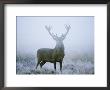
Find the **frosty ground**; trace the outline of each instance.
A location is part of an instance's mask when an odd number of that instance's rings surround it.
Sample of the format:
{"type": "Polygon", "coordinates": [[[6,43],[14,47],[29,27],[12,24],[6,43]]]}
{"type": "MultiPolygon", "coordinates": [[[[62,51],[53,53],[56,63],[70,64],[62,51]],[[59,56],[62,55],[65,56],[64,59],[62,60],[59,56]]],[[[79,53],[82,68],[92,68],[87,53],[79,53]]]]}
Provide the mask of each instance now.
{"type": "Polygon", "coordinates": [[[78,53],[67,53],[63,60],[62,73],[60,71],[60,65],[61,64],[57,63],[56,68],[57,68],[55,72],[54,68],[54,64],[52,63],[47,62],[41,69],[39,65],[37,69],[36,68],[37,60],[36,55],[30,54],[17,54],[16,59],[16,74],[20,75],[31,74],[80,74],[78,75],[83,74],[94,74],[94,56],[89,53],[90,54],[86,53],[82,53],[84,54],[78,53]]]}

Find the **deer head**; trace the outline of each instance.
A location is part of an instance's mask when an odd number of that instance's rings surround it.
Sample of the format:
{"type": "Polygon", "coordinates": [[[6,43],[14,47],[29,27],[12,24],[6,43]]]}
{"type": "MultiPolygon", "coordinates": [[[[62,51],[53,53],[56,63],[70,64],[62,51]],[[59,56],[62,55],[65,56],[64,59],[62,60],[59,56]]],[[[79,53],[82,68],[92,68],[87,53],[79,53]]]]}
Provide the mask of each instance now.
{"type": "Polygon", "coordinates": [[[56,44],[55,48],[59,48],[57,49],[62,48],[64,49],[63,41],[66,37],[71,27],[69,26],[71,25],[65,25],[66,31],[65,33],[60,36],[57,36],[57,33],[56,35],[52,33],[51,32],[52,27],[50,26],[45,26],[46,29],[52,37],[56,42],[56,44]]]}

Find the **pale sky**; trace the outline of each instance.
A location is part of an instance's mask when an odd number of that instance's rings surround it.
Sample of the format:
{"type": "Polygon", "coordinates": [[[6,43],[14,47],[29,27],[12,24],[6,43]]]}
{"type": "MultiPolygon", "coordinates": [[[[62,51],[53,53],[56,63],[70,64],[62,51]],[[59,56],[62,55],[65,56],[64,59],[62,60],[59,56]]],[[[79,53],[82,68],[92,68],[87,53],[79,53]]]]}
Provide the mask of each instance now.
{"type": "Polygon", "coordinates": [[[74,17],[76,16],[70,17],[72,16],[64,17],[37,17],[39,16],[33,17],[24,17],[17,16],[17,47],[17,51],[22,52],[32,53],[36,53],[36,51],[40,48],[54,48],[56,44],[55,42],[49,34],[45,28],[45,25],[51,25],[52,27],[51,33],[52,32],[56,34],[61,35],[61,34],[66,32],[66,30],[64,26],[66,24],[71,26],[71,28],[69,32],[64,41],[65,51],[69,52],[70,51],[83,51],[94,50],[94,18],[93,16],[83,17],[74,17]]]}

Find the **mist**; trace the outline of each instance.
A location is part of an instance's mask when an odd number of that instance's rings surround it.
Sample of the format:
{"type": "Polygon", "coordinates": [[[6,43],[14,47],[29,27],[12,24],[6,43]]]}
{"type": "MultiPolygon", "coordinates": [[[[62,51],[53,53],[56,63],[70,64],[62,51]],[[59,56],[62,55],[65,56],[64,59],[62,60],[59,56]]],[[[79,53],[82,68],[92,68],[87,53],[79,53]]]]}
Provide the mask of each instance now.
{"type": "Polygon", "coordinates": [[[39,48],[54,48],[56,44],[55,42],[49,34],[47,30],[45,29],[45,25],[49,25],[53,27],[52,28],[51,32],[58,35],[59,36],[64,33],[66,32],[65,25],[70,25],[71,27],[71,28],[65,40],[63,41],[64,43],[65,48],[66,52],[80,51],[84,52],[85,51],[93,51],[94,47],[94,17],[90,16],[92,17],[22,17],[18,16],[17,19],[17,52],[22,52],[35,54],[39,48]]]}
{"type": "MultiPolygon", "coordinates": [[[[93,64],[94,58],[94,17],[92,16],[71,16],[17,16],[16,19],[16,30],[17,48],[17,54],[18,56],[23,54],[24,55],[29,54],[27,55],[32,55],[34,56],[30,56],[33,58],[31,70],[34,70],[36,64],[35,59],[36,54],[37,56],[37,50],[41,48],[54,48],[56,44],[56,43],[45,28],[45,25],[50,26],[52,26],[52,28],[51,32],[60,36],[66,32],[66,31],[65,25],[69,25],[71,26],[71,30],[70,28],[69,32],[63,42],[64,43],[65,51],[64,65],[65,65],[64,68],[67,67],[68,63],[69,63],[73,62],[73,66],[70,67],[77,67],[81,66],[83,62],[78,61],[78,63],[75,62],[75,60],[82,60],[82,57],[85,61],[85,55],[87,56],[86,59],[92,59],[92,63],[85,62],[87,63],[87,67],[84,62],[83,66],[90,69],[92,68],[92,74],[94,71],[94,62],[93,64]],[[70,61],[73,60],[74,58],[74,61],[70,61]],[[88,66],[89,64],[89,68],[88,66]],[[71,62],[68,62],[69,61],[71,62]],[[77,66],[74,66],[75,65],[77,66]]],[[[19,69],[21,70],[21,64],[22,66],[21,59],[19,63],[17,63],[19,69]]],[[[49,68],[54,67],[50,64],[46,66],[45,64],[44,68],[49,68]]],[[[73,73],[79,73],[78,69],[77,71],[73,73]]],[[[27,68],[25,67],[24,71],[26,71],[27,68]]],[[[84,70],[85,70],[84,68],[83,73],[85,73],[84,70]]],[[[21,73],[18,69],[19,73],[21,73]]],[[[29,62],[28,63],[29,65],[29,62]]]]}

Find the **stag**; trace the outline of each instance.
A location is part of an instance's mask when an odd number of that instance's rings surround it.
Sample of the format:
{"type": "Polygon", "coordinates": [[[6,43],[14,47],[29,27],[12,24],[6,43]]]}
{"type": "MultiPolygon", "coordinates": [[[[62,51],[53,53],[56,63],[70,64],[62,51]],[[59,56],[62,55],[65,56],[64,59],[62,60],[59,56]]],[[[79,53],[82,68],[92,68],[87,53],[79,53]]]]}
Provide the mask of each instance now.
{"type": "Polygon", "coordinates": [[[65,32],[67,33],[60,35],[62,36],[57,36],[57,33],[56,35],[52,33],[51,32],[52,27],[48,26],[45,26],[46,29],[49,33],[52,38],[56,41],[56,44],[55,48],[52,49],[48,48],[44,48],[38,49],[37,53],[37,57],[38,61],[36,66],[36,70],[38,66],[40,63],[41,69],[42,67],[46,62],[50,62],[54,64],[54,68],[56,71],[56,62],[59,62],[60,64],[60,70],[62,73],[62,62],[65,55],[64,48],[63,40],[64,40],[70,29],[71,28],[70,25],[66,25],[65,27],[67,31],[65,32]]]}

